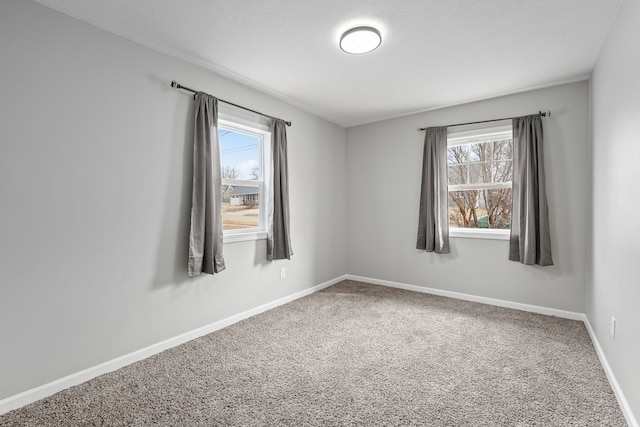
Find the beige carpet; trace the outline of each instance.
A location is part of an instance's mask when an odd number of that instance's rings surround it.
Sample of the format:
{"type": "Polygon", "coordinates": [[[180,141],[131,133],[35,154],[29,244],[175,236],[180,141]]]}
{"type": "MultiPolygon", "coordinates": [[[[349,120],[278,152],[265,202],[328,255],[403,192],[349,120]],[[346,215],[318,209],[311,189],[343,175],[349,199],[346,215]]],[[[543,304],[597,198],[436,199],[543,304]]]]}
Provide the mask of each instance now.
{"type": "Polygon", "coordinates": [[[0,417],[0,426],[444,426],[625,426],[625,420],[609,385],[584,325],[580,322],[350,281],[345,281],[331,287],[75,387],[0,417]]]}

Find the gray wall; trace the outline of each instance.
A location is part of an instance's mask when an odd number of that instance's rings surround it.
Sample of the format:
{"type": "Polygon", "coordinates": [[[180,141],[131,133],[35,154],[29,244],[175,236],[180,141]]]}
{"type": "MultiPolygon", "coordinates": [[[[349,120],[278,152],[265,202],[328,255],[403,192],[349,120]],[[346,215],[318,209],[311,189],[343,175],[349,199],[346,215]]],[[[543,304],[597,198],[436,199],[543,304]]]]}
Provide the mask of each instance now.
{"type": "Polygon", "coordinates": [[[196,66],[162,55],[36,4],[24,1],[1,1],[0,6],[0,308],[0,399],[7,397],[321,283],[346,273],[346,130],[249,88],[232,82],[196,66]],[[193,97],[169,88],[172,79],[231,101],[293,121],[289,130],[293,260],[265,262],[265,241],[232,243],[224,246],[227,268],[222,274],[187,280],[186,273],[191,186],[193,97]],[[279,267],[287,266],[287,279],[279,279],[279,267]]]}
{"type": "Polygon", "coordinates": [[[640,52],[638,45],[640,34],[640,1],[625,0],[612,27],[592,77],[593,195],[593,235],[592,282],[586,293],[586,313],[601,346],[636,419],[640,421],[640,234],[637,227],[640,208],[640,164],[640,131],[640,52]],[[611,315],[617,319],[617,330],[615,340],[609,332],[611,315]]]}
{"type": "Polygon", "coordinates": [[[590,179],[588,141],[588,85],[586,81],[413,115],[348,129],[348,269],[350,274],[564,310],[583,312],[589,221],[590,179]],[[554,266],[548,267],[525,266],[508,260],[508,241],[451,238],[451,255],[430,254],[415,249],[424,132],[417,132],[417,127],[441,125],[535,113],[542,109],[552,110],[551,119],[544,119],[545,156],[554,266]]]}

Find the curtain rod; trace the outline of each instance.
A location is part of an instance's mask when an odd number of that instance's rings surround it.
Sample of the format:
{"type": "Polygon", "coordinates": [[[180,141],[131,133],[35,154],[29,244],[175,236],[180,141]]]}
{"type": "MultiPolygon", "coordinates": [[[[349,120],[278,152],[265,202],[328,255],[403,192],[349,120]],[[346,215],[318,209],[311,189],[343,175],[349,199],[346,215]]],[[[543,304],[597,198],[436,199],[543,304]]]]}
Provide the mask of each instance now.
{"type": "MultiPolygon", "coordinates": [[[[523,117],[521,116],[517,116],[515,117],[511,117],[496,119],[487,120],[471,122],[455,124],[448,125],[445,127],[450,127],[467,125],[485,123],[498,121],[507,120],[513,119],[519,117],[523,117]]],[[[551,116],[551,114],[550,110],[548,110],[544,112],[543,111],[539,111],[538,115],[542,117],[551,116]]],[[[424,127],[422,128],[418,128],[418,131],[423,131],[427,129],[428,128],[424,127]]]]}
{"type": "MultiPolygon", "coordinates": [[[[256,111],[228,101],[218,98],[218,101],[252,112],[265,117],[271,118],[275,118],[275,117],[256,111]]],[[[198,91],[182,85],[173,80],[171,83],[171,87],[175,89],[182,89],[194,93],[194,95],[198,93],[198,91]]],[[[291,126],[291,121],[284,121],[287,126],[291,126]]]]}

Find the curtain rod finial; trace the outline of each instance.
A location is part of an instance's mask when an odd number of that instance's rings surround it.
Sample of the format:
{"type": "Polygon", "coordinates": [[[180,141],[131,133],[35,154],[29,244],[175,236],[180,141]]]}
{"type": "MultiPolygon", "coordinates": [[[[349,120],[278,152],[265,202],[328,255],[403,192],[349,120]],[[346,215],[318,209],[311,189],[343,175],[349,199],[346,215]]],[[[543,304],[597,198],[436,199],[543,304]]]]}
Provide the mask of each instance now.
{"type": "Polygon", "coordinates": [[[175,89],[175,87],[176,89],[178,85],[176,81],[174,80],[172,80],[171,83],[171,87],[175,89]]]}

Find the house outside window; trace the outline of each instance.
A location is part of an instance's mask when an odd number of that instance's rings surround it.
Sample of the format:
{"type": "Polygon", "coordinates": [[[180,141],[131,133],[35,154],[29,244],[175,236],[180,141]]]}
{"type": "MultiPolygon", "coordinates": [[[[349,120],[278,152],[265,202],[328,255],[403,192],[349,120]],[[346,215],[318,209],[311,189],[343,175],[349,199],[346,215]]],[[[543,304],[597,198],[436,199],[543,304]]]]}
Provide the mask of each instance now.
{"type": "Polygon", "coordinates": [[[472,130],[454,131],[448,134],[448,199],[450,235],[454,237],[466,237],[508,239],[511,222],[513,157],[512,126],[510,122],[472,130]]]}
{"type": "Polygon", "coordinates": [[[266,238],[267,226],[267,206],[268,176],[270,137],[269,127],[265,124],[227,115],[221,115],[218,125],[220,148],[222,186],[222,215],[224,238],[225,243],[236,241],[266,238]]]}

